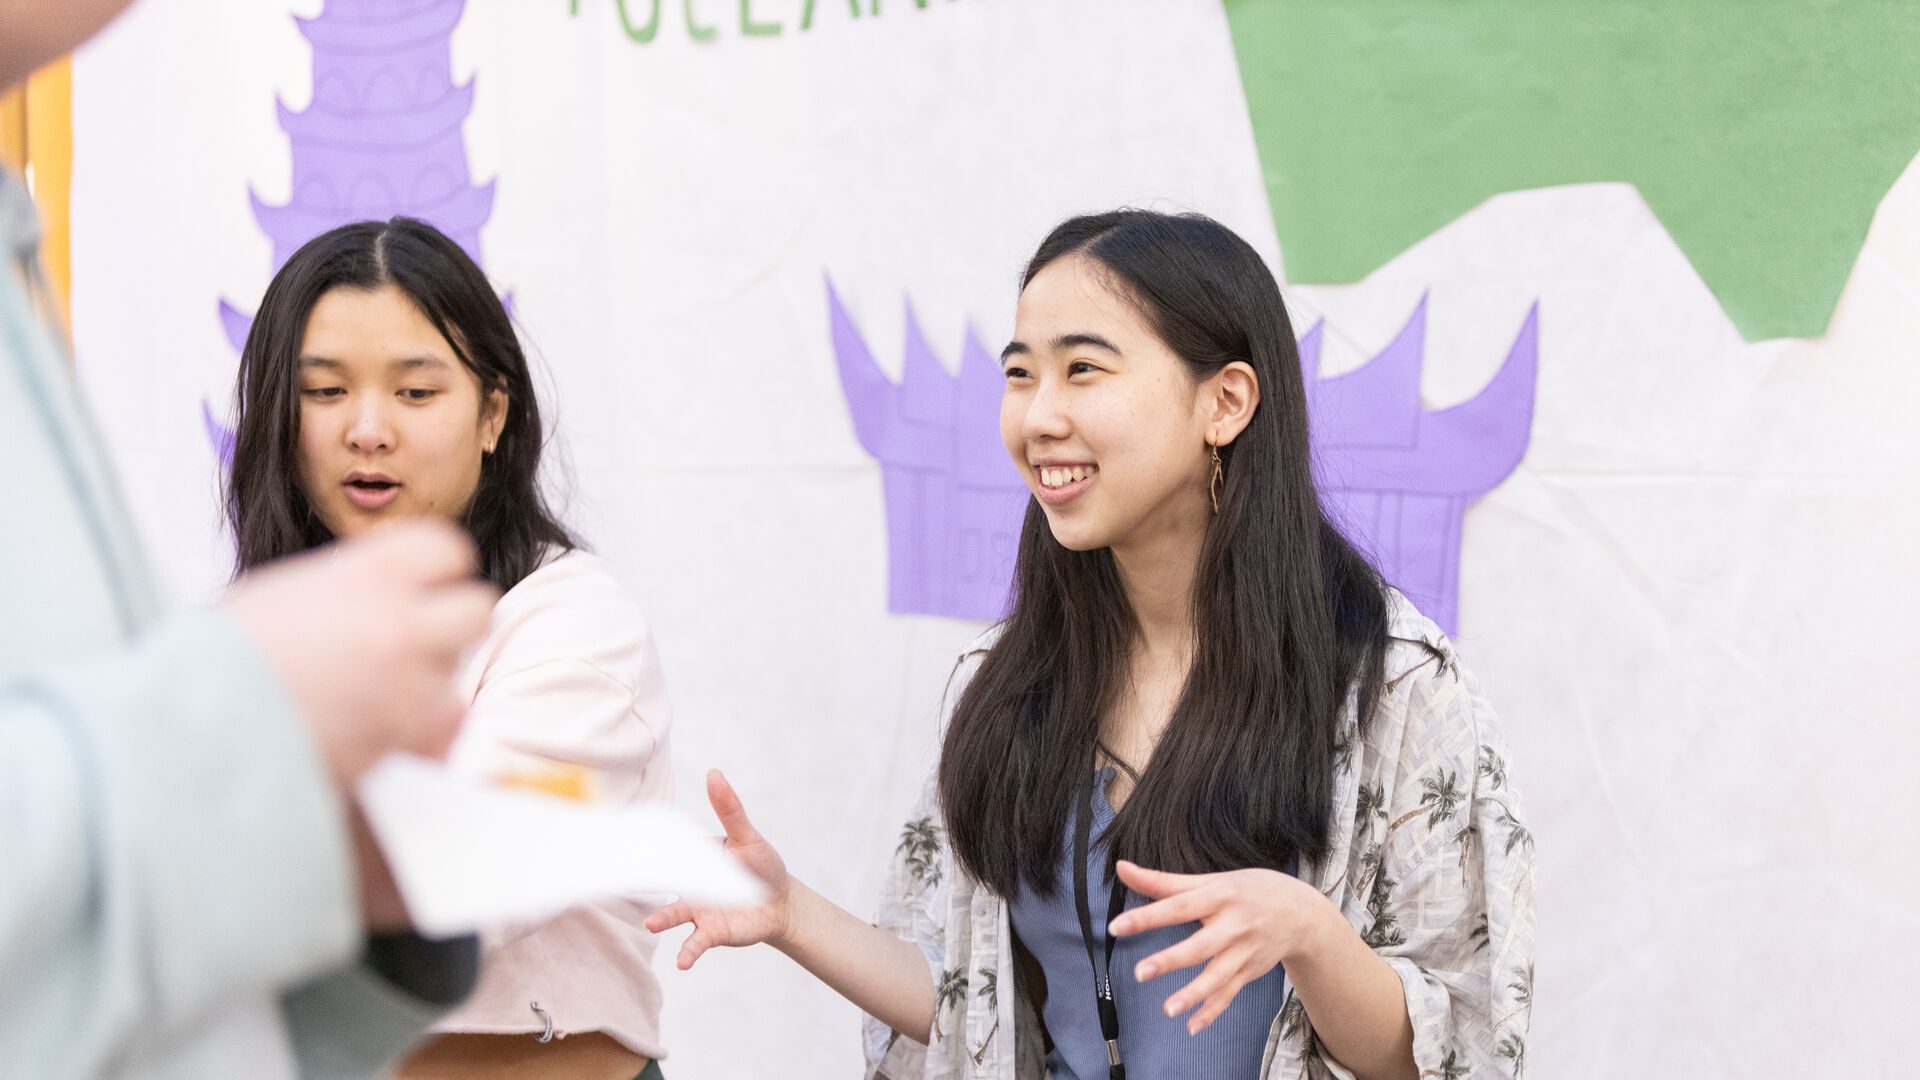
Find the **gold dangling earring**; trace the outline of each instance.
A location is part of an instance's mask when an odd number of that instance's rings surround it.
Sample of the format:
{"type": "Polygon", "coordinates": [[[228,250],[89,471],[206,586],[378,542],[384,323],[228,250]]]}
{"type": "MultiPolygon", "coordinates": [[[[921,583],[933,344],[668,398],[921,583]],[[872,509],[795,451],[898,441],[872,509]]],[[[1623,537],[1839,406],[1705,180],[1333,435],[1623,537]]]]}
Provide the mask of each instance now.
{"type": "Polygon", "coordinates": [[[1219,511],[1219,488],[1224,480],[1222,464],[1217,445],[1208,443],[1212,464],[1212,472],[1209,485],[1209,491],[1213,513],[1217,515],[1219,511]]]}

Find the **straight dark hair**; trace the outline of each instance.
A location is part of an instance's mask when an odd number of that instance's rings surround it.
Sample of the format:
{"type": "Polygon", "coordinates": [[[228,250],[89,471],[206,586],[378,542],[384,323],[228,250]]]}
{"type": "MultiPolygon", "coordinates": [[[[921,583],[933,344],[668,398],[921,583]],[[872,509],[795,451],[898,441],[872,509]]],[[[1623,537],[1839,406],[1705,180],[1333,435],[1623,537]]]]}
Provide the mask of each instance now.
{"type": "Polygon", "coordinates": [[[460,521],[478,547],[482,575],[503,592],[531,573],[548,553],[580,546],[549,509],[538,481],[544,435],[528,362],[506,311],[481,270],[462,248],[434,227],[414,218],[348,224],[319,235],[296,251],[269,284],[242,351],[236,390],[236,441],[224,491],[227,516],[236,541],[237,574],[333,540],[299,486],[297,465],[300,424],[299,367],[307,321],[319,299],[336,288],[371,290],[390,285],[403,292],[438,331],[480,384],[483,403],[488,390],[504,391],[510,405],[494,451],[483,459],[478,486],[460,521]]]}
{"type": "MultiPolygon", "coordinates": [[[[1257,375],[1262,397],[1247,428],[1221,451],[1226,479],[1199,558],[1191,602],[1195,638],[1191,670],[1157,747],[1108,833],[1110,857],[1183,874],[1257,867],[1279,869],[1327,854],[1342,707],[1355,692],[1364,727],[1381,692],[1388,628],[1386,589],[1377,572],[1330,523],[1313,485],[1304,383],[1295,336],[1277,284],[1257,252],[1233,232],[1207,217],[1125,209],[1067,220],[1047,236],[1025,269],[1022,288],[1052,262],[1074,254],[1096,261],[1115,290],[1132,302],[1197,383],[1234,360],[1247,361],[1257,375]]],[[[939,796],[953,849],[969,876],[1006,898],[1023,882],[1042,895],[1052,895],[1069,812],[1093,767],[1101,719],[1118,700],[1137,626],[1110,549],[1073,552],[1056,541],[1038,504],[1030,499],[1018,548],[1012,612],[958,702],[946,733],[938,773],[939,796]]]]}

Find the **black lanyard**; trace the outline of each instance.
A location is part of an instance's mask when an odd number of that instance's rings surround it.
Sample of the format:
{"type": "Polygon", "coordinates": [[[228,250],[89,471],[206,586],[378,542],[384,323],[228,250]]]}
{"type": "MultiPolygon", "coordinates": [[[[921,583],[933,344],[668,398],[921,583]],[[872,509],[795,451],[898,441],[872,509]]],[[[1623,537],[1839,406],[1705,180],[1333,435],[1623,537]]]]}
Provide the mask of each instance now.
{"type": "Polygon", "coordinates": [[[1097,774],[1089,776],[1084,787],[1076,822],[1073,871],[1076,905],[1084,943],[1094,975],[1094,985],[1100,1023],[1109,1059],[1109,1080],[1125,1080],[1126,1072],[1119,1050],[1119,1019],[1112,992],[1111,963],[1115,942],[1110,925],[1124,910],[1126,890],[1116,877],[1111,888],[1108,907],[1104,963],[1096,956],[1089,908],[1088,865],[1093,812],[1093,793],[1097,774]]]}

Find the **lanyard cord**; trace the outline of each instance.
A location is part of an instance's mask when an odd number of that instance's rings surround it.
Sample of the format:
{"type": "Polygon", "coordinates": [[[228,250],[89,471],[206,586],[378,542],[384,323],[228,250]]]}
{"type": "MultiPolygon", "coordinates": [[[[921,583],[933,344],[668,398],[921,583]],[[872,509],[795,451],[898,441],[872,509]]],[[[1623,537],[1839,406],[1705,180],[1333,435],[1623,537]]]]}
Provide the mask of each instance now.
{"type": "Polygon", "coordinates": [[[1109,927],[1124,909],[1126,889],[1116,878],[1111,887],[1108,908],[1104,963],[1097,956],[1094,944],[1089,906],[1088,869],[1095,775],[1090,774],[1085,783],[1075,825],[1073,874],[1077,914],[1094,979],[1094,986],[1102,1034],[1106,1044],[1109,1062],[1109,1080],[1125,1080],[1126,1072],[1119,1050],[1119,1020],[1112,992],[1111,963],[1116,940],[1109,927]]]}

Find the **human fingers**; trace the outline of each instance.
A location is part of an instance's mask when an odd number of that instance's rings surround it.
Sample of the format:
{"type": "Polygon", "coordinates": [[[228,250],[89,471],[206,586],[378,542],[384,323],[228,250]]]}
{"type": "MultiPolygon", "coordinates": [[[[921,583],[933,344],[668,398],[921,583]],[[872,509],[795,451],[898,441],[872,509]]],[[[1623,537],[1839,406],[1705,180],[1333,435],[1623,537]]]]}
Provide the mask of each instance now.
{"type": "Polygon", "coordinates": [[[1227,945],[1231,937],[1218,930],[1204,927],[1183,940],[1140,961],[1135,967],[1135,979],[1140,982],[1146,982],[1163,974],[1192,967],[1203,963],[1227,945]]]}
{"type": "Polygon", "coordinates": [[[720,771],[716,769],[708,772],[707,785],[709,800],[726,833],[730,845],[740,845],[758,842],[763,839],[751,822],[738,795],[720,771]]]}

